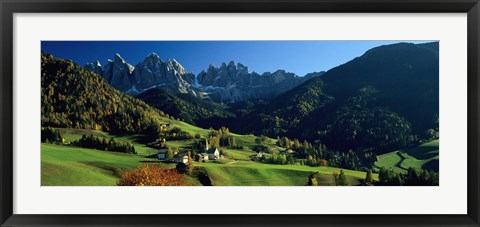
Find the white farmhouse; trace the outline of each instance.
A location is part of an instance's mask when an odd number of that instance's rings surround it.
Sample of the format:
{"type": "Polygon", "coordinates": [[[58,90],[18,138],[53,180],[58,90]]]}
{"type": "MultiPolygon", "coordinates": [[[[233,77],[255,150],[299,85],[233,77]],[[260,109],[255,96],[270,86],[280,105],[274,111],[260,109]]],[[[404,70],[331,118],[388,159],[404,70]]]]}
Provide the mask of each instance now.
{"type": "Polygon", "coordinates": [[[184,164],[188,163],[188,157],[187,153],[179,153],[181,154],[176,154],[178,155],[174,156],[174,161],[178,163],[184,163],[184,164]]]}
{"type": "Polygon", "coordinates": [[[206,153],[201,153],[197,154],[197,160],[199,161],[203,160],[204,161],[208,161],[209,159],[209,155],[206,153]]]}
{"type": "Polygon", "coordinates": [[[210,148],[208,142],[207,138],[206,140],[205,138],[205,145],[206,145],[205,149],[205,153],[208,154],[208,159],[211,160],[215,160],[220,158],[220,153],[218,149],[214,147],[210,148]]]}
{"type": "Polygon", "coordinates": [[[214,147],[213,147],[209,149],[204,153],[208,154],[208,159],[213,160],[219,159],[220,157],[220,153],[218,149],[214,147]]]}

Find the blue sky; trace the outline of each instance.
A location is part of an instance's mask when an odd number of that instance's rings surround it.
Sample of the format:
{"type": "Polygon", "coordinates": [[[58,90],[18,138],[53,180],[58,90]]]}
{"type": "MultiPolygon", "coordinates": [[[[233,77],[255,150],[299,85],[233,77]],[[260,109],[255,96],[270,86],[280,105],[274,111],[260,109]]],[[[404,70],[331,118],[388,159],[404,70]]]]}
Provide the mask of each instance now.
{"type": "Polygon", "coordinates": [[[108,59],[113,59],[115,53],[119,53],[126,61],[134,66],[141,61],[150,53],[157,53],[164,61],[168,58],[175,59],[183,65],[189,71],[193,71],[196,75],[211,64],[218,66],[222,63],[233,60],[248,66],[250,70],[261,74],[267,71],[271,72],[281,69],[303,76],[307,73],[328,70],[361,55],[366,51],[377,46],[401,42],[423,43],[429,41],[41,41],[42,50],[62,58],[70,59],[81,65],[98,60],[104,65],[108,59]]]}

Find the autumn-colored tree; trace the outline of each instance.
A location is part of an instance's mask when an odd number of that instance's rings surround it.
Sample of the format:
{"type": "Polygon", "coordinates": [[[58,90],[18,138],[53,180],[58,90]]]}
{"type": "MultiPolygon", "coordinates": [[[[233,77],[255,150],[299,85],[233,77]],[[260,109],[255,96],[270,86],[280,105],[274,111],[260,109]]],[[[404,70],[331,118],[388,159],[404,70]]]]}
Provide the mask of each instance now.
{"type": "Polygon", "coordinates": [[[338,185],[338,174],[335,170],[332,174],[334,182],[334,185],[338,185]]]}
{"type": "Polygon", "coordinates": [[[319,163],[320,163],[320,166],[328,166],[328,161],[324,159],[321,159],[319,163]]]}
{"type": "Polygon", "coordinates": [[[117,183],[117,185],[122,186],[185,186],[189,185],[184,182],[184,175],[178,173],[177,169],[165,169],[159,165],[155,165],[141,164],[135,169],[128,171],[124,172],[121,179],[117,183]]]}
{"type": "Polygon", "coordinates": [[[314,175],[311,175],[309,178],[308,182],[307,183],[308,186],[318,186],[319,184],[317,180],[314,175]]]}

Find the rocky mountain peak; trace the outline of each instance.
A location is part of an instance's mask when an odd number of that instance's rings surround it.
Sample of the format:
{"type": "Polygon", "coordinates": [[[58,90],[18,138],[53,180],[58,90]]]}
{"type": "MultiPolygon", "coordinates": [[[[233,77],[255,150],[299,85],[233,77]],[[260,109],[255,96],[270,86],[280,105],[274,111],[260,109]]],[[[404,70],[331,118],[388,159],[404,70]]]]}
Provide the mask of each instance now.
{"type": "Polygon", "coordinates": [[[159,55],[153,52],[151,53],[147,56],[148,58],[157,59],[161,61],[161,59],[159,55]]]}
{"type": "Polygon", "coordinates": [[[135,68],[141,67],[151,70],[156,71],[160,70],[161,67],[163,67],[163,62],[160,57],[156,54],[154,53],[150,53],[144,60],[136,65],[135,68]]]}
{"type": "Polygon", "coordinates": [[[277,95],[286,91],[305,81],[304,78],[300,77],[293,73],[289,73],[284,70],[278,70],[273,73],[267,72],[260,75],[254,72],[250,72],[249,68],[242,64],[231,61],[227,63],[222,63],[220,67],[216,67],[213,65],[209,65],[207,71],[202,71],[197,78],[198,84],[203,88],[210,98],[216,101],[225,102],[239,101],[254,98],[267,98],[277,95]]]}
{"type": "Polygon", "coordinates": [[[141,62],[136,65],[133,74],[134,87],[140,91],[149,89],[155,87],[160,87],[166,90],[176,93],[187,93],[197,95],[197,92],[192,89],[192,84],[194,83],[195,77],[192,73],[187,72],[186,70],[178,61],[169,59],[162,61],[158,55],[154,53],[151,53],[141,62]]]}
{"type": "Polygon", "coordinates": [[[115,62],[124,63],[125,63],[125,61],[118,52],[117,54],[116,52],[115,57],[115,62]]]}
{"type": "Polygon", "coordinates": [[[115,56],[115,61],[117,68],[118,66],[121,71],[122,69],[122,67],[126,67],[126,68],[129,72],[131,74],[133,72],[134,68],[131,64],[127,63],[120,55],[121,54],[116,53],[115,56]]]}
{"type": "Polygon", "coordinates": [[[237,63],[237,69],[240,70],[245,70],[245,68],[248,72],[248,67],[240,63],[237,63]]]}
{"type": "Polygon", "coordinates": [[[98,60],[93,63],[86,63],[84,67],[84,68],[97,74],[101,76],[103,76],[103,71],[101,63],[98,60]]]}
{"type": "Polygon", "coordinates": [[[114,87],[122,91],[125,91],[131,88],[132,85],[131,80],[132,74],[134,67],[126,62],[120,55],[121,54],[116,53],[114,57],[114,61],[109,59],[103,70],[103,75],[106,80],[114,87]]]}
{"type": "Polygon", "coordinates": [[[231,68],[236,68],[236,64],[235,61],[231,60],[228,64],[228,66],[226,67],[231,68]]]}

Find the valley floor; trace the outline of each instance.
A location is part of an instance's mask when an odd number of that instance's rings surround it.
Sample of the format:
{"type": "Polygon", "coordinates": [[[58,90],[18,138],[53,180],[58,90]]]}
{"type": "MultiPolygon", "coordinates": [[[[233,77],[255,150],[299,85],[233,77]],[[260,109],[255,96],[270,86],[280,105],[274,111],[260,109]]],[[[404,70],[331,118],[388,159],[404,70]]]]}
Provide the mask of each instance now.
{"type": "MultiPolygon", "coordinates": [[[[92,186],[106,186],[115,185],[120,178],[123,171],[133,168],[142,163],[157,163],[168,168],[174,168],[176,164],[170,163],[164,163],[152,158],[147,158],[136,155],[126,154],[73,147],[67,146],[42,143],[42,186],[71,186],[75,185],[92,186]]],[[[309,176],[314,173],[321,177],[320,185],[334,185],[332,174],[335,172],[339,173],[341,169],[329,167],[313,167],[297,165],[278,165],[258,163],[250,161],[238,160],[220,160],[203,163],[195,163],[196,168],[205,168],[213,186],[302,186],[306,185],[309,176]]],[[[354,185],[358,184],[360,180],[364,179],[366,173],[357,171],[344,170],[349,184],[354,185]]],[[[198,179],[187,178],[194,185],[201,185],[198,179]]],[[[377,178],[376,174],[373,178],[377,178]]]]}
{"type": "MultiPolygon", "coordinates": [[[[167,168],[175,168],[176,163],[167,163],[151,157],[157,150],[137,142],[137,135],[125,135],[119,136],[97,131],[76,129],[58,129],[67,142],[78,140],[84,134],[91,134],[100,138],[115,138],[116,140],[127,141],[134,145],[138,155],[81,148],[72,146],[41,143],[41,186],[111,186],[116,185],[123,172],[134,168],[143,163],[157,164],[167,168]]],[[[218,160],[212,160],[202,163],[194,162],[196,171],[205,172],[213,186],[306,186],[310,176],[314,175],[319,185],[326,186],[335,185],[333,174],[342,171],[338,168],[324,166],[314,167],[297,164],[281,165],[263,163],[251,161],[249,156],[256,153],[246,147],[244,150],[228,149],[223,149],[225,158],[218,160]]],[[[399,173],[404,173],[409,167],[418,168],[429,168],[438,171],[438,139],[417,146],[380,155],[379,159],[374,166],[390,168],[399,173]]],[[[348,185],[360,185],[366,176],[366,172],[343,169],[348,185]]],[[[168,146],[183,150],[188,149],[190,140],[167,142],[168,146]]],[[[254,143],[255,135],[235,135],[238,140],[248,145],[254,143]]],[[[202,185],[197,177],[187,175],[186,179],[190,185],[202,185]]],[[[378,181],[378,174],[373,173],[373,179],[378,181]]],[[[200,129],[196,128],[197,133],[207,133],[200,129]]],[[[275,141],[269,141],[270,145],[274,147],[275,141]]]]}

